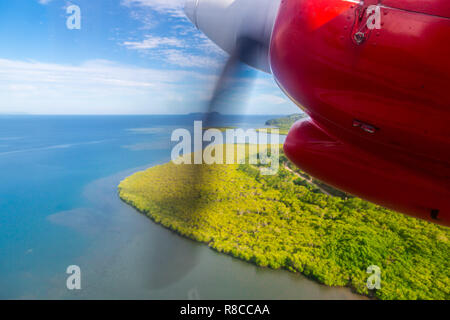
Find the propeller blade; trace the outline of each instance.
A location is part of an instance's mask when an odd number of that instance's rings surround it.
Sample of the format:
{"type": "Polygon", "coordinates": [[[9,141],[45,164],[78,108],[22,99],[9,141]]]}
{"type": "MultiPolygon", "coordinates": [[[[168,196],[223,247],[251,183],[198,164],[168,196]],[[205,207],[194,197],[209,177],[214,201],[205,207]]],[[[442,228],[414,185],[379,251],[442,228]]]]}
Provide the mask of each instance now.
{"type": "MultiPolygon", "coordinates": [[[[210,101],[208,105],[207,115],[211,115],[214,112],[227,111],[223,108],[226,107],[226,100],[234,90],[233,83],[238,80],[242,73],[247,68],[246,65],[253,65],[259,57],[259,52],[266,51],[268,55],[268,47],[258,41],[248,37],[244,37],[238,40],[235,51],[230,56],[225,64],[218,80],[216,84],[210,101]]],[[[255,77],[255,71],[252,70],[250,76],[246,78],[247,82],[242,88],[247,92],[251,87],[255,77]]],[[[212,125],[207,117],[205,121],[207,126],[212,125]]]]}
{"type": "MultiPolygon", "coordinates": [[[[249,75],[242,77],[242,72],[247,71],[246,65],[268,72],[269,71],[268,62],[269,53],[268,42],[268,36],[266,35],[259,41],[257,37],[245,36],[239,36],[235,43],[232,38],[228,39],[230,56],[224,66],[215,86],[211,99],[206,105],[206,114],[203,119],[203,127],[211,127],[219,124],[212,122],[215,120],[212,116],[213,112],[225,112],[229,110],[227,102],[230,102],[230,95],[236,92],[234,84],[241,79],[244,79],[241,94],[246,96],[254,81],[256,71],[252,70],[249,75]]],[[[186,254],[182,254],[183,249],[175,247],[172,243],[165,247],[162,263],[169,265],[173,263],[178,266],[180,257],[184,257],[188,263],[183,263],[184,271],[180,272],[179,268],[167,268],[165,274],[152,275],[151,282],[152,287],[160,289],[167,287],[180,280],[192,270],[196,266],[198,258],[197,256],[198,252],[190,252],[186,258],[186,254]]],[[[190,218],[194,219],[200,210],[205,208],[201,198],[202,188],[210,182],[211,176],[207,174],[206,165],[193,165],[192,169],[187,170],[189,177],[180,177],[181,181],[186,185],[185,192],[182,197],[184,202],[189,208],[192,216],[190,218]]],[[[187,0],[187,12],[191,19],[197,21],[196,12],[199,0],[187,0]]],[[[265,16],[261,13],[259,21],[262,27],[266,25],[265,16]]],[[[271,0],[263,0],[273,6],[277,6],[277,1],[271,0]]],[[[267,25],[272,25],[274,18],[268,20],[267,25]]],[[[272,14],[277,11],[271,10],[272,14]]],[[[266,8],[262,12],[266,12],[266,8]]]]}

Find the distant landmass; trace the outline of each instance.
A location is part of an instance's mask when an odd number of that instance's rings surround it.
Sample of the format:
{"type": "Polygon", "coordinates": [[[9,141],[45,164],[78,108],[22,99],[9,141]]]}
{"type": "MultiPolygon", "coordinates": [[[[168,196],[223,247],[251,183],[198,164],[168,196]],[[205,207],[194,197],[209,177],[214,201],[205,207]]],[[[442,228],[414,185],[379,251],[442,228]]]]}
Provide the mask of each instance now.
{"type": "MultiPolygon", "coordinates": [[[[279,133],[285,135],[287,135],[289,131],[293,124],[299,120],[306,118],[308,116],[305,114],[293,114],[288,116],[269,120],[265,123],[266,126],[270,126],[279,129],[279,133]]],[[[264,129],[259,129],[256,131],[266,130],[269,132],[271,132],[270,128],[266,129],[262,128],[264,129]]]]}
{"type": "Polygon", "coordinates": [[[265,124],[268,126],[272,126],[280,128],[285,128],[289,127],[289,128],[297,121],[305,118],[308,116],[305,114],[293,114],[288,116],[280,118],[268,120],[265,124]]]}
{"type": "Polygon", "coordinates": [[[222,116],[222,114],[218,112],[197,112],[195,113],[189,113],[188,116],[202,116],[200,117],[209,116],[222,116]]]}

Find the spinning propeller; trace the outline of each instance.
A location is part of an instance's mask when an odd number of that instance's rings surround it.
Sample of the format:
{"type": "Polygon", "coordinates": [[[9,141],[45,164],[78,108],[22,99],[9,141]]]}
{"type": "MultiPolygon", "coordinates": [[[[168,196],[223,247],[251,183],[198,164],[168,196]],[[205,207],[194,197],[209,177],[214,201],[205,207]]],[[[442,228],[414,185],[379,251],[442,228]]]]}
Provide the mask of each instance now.
{"type": "MultiPolygon", "coordinates": [[[[231,85],[242,71],[245,65],[270,73],[269,49],[272,32],[280,1],[275,0],[187,0],[185,7],[186,15],[197,28],[216,44],[229,54],[228,58],[217,82],[211,99],[208,105],[208,115],[213,111],[218,111],[219,104],[223,108],[226,96],[230,93],[231,85]]],[[[250,86],[252,81],[248,82],[246,89],[250,86]]],[[[250,79],[254,79],[253,73],[250,79]]]]}
{"type": "MultiPolygon", "coordinates": [[[[269,61],[269,46],[273,27],[280,2],[279,0],[187,0],[185,6],[185,13],[195,26],[220,47],[229,54],[216,83],[210,100],[206,106],[207,112],[203,120],[204,126],[211,126],[212,119],[211,115],[213,111],[219,111],[227,106],[227,98],[233,91],[233,84],[245,69],[247,65],[264,72],[271,73],[269,61]]],[[[185,275],[195,266],[197,259],[197,252],[183,252],[187,249],[174,248],[165,248],[165,252],[160,258],[161,262],[169,266],[174,264],[173,258],[183,257],[184,271],[180,274],[178,267],[173,270],[167,268],[167,275],[153,275],[150,281],[153,287],[160,288],[168,286],[185,275]]],[[[203,171],[203,166],[195,166],[191,178],[191,184],[186,186],[185,199],[196,199],[198,195],[197,187],[205,184],[208,178],[203,171]]],[[[255,72],[245,76],[249,81],[245,82],[244,90],[248,91],[255,77],[255,72]]],[[[194,216],[201,203],[197,202],[191,210],[194,216]]]]}

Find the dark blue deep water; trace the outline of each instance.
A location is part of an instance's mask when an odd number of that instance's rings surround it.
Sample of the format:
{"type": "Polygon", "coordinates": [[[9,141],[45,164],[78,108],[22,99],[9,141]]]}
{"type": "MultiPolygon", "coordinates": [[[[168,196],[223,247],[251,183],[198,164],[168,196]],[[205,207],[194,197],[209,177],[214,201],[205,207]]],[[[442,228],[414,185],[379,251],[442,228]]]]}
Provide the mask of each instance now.
{"type": "MultiPolygon", "coordinates": [[[[206,247],[179,237],[153,223],[122,203],[116,196],[116,187],[120,180],[140,169],[169,161],[172,145],[170,139],[173,129],[192,127],[195,116],[0,116],[0,298],[14,299],[23,298],[39,299],[54,298],[173,298],[177,299],[194,298],[354,298],[346,289],[334,289],[320,286],[298,275],[259,269],[253,266],[216,253],[206,247]],[[74,263],[82,268],[82,290],[76,292],[68,291],[65,284],[67,267],[74,263]]],[[[222,125],[260,128],[271,116],[227,116],[222,119],[222,125]]]]}

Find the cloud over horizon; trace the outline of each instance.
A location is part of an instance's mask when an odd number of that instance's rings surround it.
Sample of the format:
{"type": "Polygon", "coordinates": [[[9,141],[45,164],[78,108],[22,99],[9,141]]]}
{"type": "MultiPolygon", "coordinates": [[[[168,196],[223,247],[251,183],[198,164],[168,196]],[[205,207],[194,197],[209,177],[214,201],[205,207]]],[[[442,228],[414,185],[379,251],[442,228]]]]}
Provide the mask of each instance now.
{"type": "MultiPolygon", "coordinates": [[[[3,48],[0,58],[0,113],[63,114],[179,114],[203,111],[208,100],[211,96],[217,78],[226,58],[226,54],[192,25],[184,15],[183,10],[184,0],[126,0],[104,1],[76,0],[82,11],[83,29],[76,31],[67,30],[65,22],[66,13],[60,1],[36,0],[34,6],[24,7],[14,2],[9,3],[11,14],[4,17],[4,23],[16,26],[7,31],[0,29],[0,34],[8,45],[3,48]],[[24,9],[37,11],[30,15],[28,23],[22,23],[24,9]]],[[[236,113],[245,112],[259,114],[293,113],[297,108],[283,95],[269,75],[258,73],[253,87],[248,96],[239,89],[229,95],[230,100],[224,113],[236,113]]],[[[247,85],[248,81],[245,74],[236,80],[237,87],[247,85]]]]}

